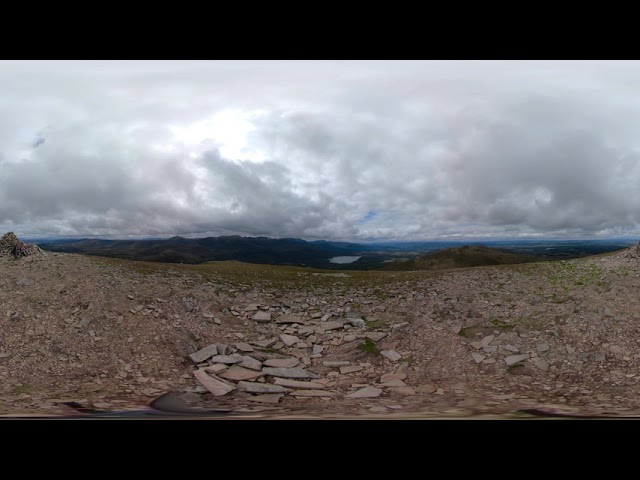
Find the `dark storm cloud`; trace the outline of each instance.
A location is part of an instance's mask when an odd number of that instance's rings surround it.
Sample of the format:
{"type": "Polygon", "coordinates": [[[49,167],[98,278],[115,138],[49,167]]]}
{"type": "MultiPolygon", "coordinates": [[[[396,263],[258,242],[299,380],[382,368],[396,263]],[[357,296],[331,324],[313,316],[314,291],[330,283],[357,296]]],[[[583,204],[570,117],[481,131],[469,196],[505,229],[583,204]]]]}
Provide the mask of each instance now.
{"type": "Polygon", "coordinates": [[[636,127],[640,122],[640,63],[627,62],[226,62],[0,62],[0,210],[0,228],[35,235],[172,235],[237,234],[346,239],[419,239],[431,237],[553,235],[578,236],[637,234],[640,222],[640,147],[636,127]]]}

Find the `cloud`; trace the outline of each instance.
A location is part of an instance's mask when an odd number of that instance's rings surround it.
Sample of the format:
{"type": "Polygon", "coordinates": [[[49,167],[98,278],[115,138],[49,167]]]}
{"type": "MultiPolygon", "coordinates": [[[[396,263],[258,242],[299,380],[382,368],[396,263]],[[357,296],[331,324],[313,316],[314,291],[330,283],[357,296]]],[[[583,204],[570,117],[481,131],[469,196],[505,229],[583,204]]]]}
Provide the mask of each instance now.
{"type": "Polygon", "coordinates": [[[635,127],[640,121],[640,63],[631,62],[260,62],[3,62],[0,72],[2,91],[12,93],[0,100],[0,229],[31,235],[205,235],[236,234],[355,240],[470,237],[638,235],[640,229],[640,148],[635,127]]]}

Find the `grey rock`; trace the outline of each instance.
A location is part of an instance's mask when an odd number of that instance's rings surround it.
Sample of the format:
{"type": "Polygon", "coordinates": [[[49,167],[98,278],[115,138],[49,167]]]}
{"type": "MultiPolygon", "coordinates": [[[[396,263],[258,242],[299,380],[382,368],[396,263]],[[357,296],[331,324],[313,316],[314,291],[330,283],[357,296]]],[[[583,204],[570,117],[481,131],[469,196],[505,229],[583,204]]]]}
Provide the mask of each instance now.
{"type": "Polygon", "coordinates": [[[260,323],[266,323],[271,322],[271,313],[263,311],[259,311],[253,316],[253,320],[260,323]]]}
{"type": "Polygon", "coordinates": [[[471,355],[473,359],[477,364],[482,362],[486,357],[485,355],[479,353],[473,352],[472,351],[471,355]]]}
{"type": "Polygon", "coordinates": [[[392,361],[398,361],[403,357],[399,353],[394,350],[383,350],[379,353],[385,357],[392,361]]]}
{"type": "Polygon", "coordinates": [[[305,389],[310,389],[319,390],[327,388],[325,385],[315,382],[310,382],[300,381],[283,378],[275,378],[274,383],[288,388],[305,389]]]}
{"type": "Polygon", "coordinates": [[[568,346],[565,348],[567,349],[567,353],[571,355],[571,354],[575,353],[576,349],[574,347],[568,346]]]}
{"type": "Polygon", "coordinates": [[[254,345],[265,348],[268,348],[274,345],[274,344],[278,341],[274,338],[271,339],[261,340],[253,342],[254,345]]]}
{"type": "Polygon", "coordinates": [[[510,351],[516,353],[520,351],[519,348],[510,344],[509,344],[504,347],[505,349],[510,351]]]}
{"type": "Polygon", "coordinates": [[[340,329],[344,327],[344,323],[339,321],[328,321],[327,323],[321,324],[319,328],[324,329],[324,331],[335,330],[340,329]]]}
{"type": "Polygon", "coordinates": [[[329,314],[326,314],[321,317],[321,322],[325,322],[329,320],[328,319],[333,315],[329,314]]]}
{"type": "Polygon", "coordinates": [[[319,375],[305,370],[300,368],[285,368],[263,367],[262,372],[268,375],[287,378],[296,378],[294,379],[303,378],[319,378],[319,375]]]}
{"type": "Polygon", "coordinates": [[[470,341],[470,346],[474,347],[473,348],[478,350],[482,348],[482,344],[481,343],[476,341],[472,341],[471,343],[470,341]]]}
{"type": "Polygon", "coordinates": [[[297,315],[281,315],[276,321],[276,323],[281,324],[291,324],[295,323],[299,324],[303,323],[301,317],[297,315]]]}
{"type": "Polygon", "coordinates": [[[378,342],[388,336],[388,334],[384,332],[367,332],[366,334],[366,338],[368,338],[374,342],[378,342]]]}
{"type": "Polygon", "coordinates": [[[366,321],[360,318],[354,318],[350,320],[350,324],[355,327],[365,327],[366,325],[366,321]]]}
{"type": "Polygon", "coordinates": [[[203,370],[202,369],[194,371],[194,375],[200,384],[215,396],[222,396],[236,389],[236,387],[229,384],[225,382],[214,376],[208,374],[203,370]]]}
{"type": "Polygon", "coordinates": [[[212,373],[217,374],[225,371],[229,368],[228,365],[218,363],[210,366],[204,367],[204,370],[208,373],[212,373]]]}
{"type": "Polygon", "coordinates": [[[242,362],[238,363],[239,366],[253,370],[261,370],[262,366],[262,362],[250,356],[242,356],[243,359],[242,362]]]}
{"type": "Polygon", "coordinates": [[[485,337],[480,342],[482,346],[486,346],[490,344],[493,340],[494,339],[494,335],[490,335],[485,337]]]}
{"type": "Polygon", "coordinates": [[[210,361],[215,363],[232,364],[239,363],[243,361],[243,356],[236,354],[230,355],[216,355],[210,358],[210,361]]]}
{"type": "Polygon", "coordinates": [[[197,310],[197,301],[195,298],[191,297],[186,297],[182,299],[183,306],[186,312],[192,312],[197,310]]]}
{"type": "Polygon", "coordinates": [[[396,324],[392,326],[392,333],[396,333],[407,329],[410,324],[408,323],[410,322],[401,322],[403,323],[396,324]]]}
{"type": "Polygon", "coordinates": [[[547,371],[549,368],[549,363],[544,360],[540,358],[536,358],[532,360],[532,363],[539,369],[543,371],[547,371]]]}
{"type": "Polygon", "coordinates": [[[92,317],[88,316],[83,316],[76,326],[76,328],[82,329],[90,324],[92,320],[92,317]]]}
{"type": "Polygon", "coordinates": [[[353,373],[364,370],[364,367],[357,365],[353,365],[349,366],[346,366],[340,367],[340,373],[344,375],[346,374],[353,373]]]}
{"type": "Polygon", "coordinates": [[[373,398],[378,397],[382,394],[382,390],[378,388],[372,386],[368,386],[350,394],[346,395],[346,397],[351,398],[373,398]]]}
{"type": "Polygon", "coordinates": [[[290,347],[300,341],[298,337],[291,335],[286,334],[282,334],[281,333],[280,338],[285,345],[290,347]]]}
{"type": "Polygon", "coordinates": [[[550,347],[549,347],[548,343],[539,343],[536,345],[536,349],[538,353],[540,353],[548,351],[550,347]]]}
{"type": "Polygon", "coordinates": [[[496,352],[498,347],[496,346],[487,345],[483,345],[482,348],[486,353],[492,353],[496,352]]]}
{"type": "Polygon", "coordinates": [[[288,391],[288,389],[282,386],[265,383],[252,382],[240,381],[238,385],[238,390],[247,392],[252,393],[259,393],[257,394],[266,393],[284,393],[288,391]]]}
{"type": "Polygon", "coordinates": [[[228,345],[219,343],[216,343],[217,350],[219,355],[226,355],[230,353],[231,353],[229,348],[228,345]]]}
{"type": "Polygon", "coordinates": [[[307,336],[313,333],[314,333],[315,329],[313,326],[301,326],[298,330],[297,334],[307,336]]]}
{"type": "Polygon", "coordinates": [[[189,358],[195,363],[200,363],[215,355],[218,353],[216,345],[212,344],[196,352],[189,355],[189,358]]]}
{"type": "Polygon", "coordinates": [[[26,278],[22,278],[16,281],[16,283],[17,286],[29,286],[33,284],[34,282],[33,280],[26,278]]]}
{"type": "Polygon", "coordinates": [[[454,334],[459,334],[462,329],[463,325],[462,323],[458,322],[456,323],[455,323],[450,327],[450,331],[454,334]]]}
{"type": "Polygon", "coordinates": [[[528,359],[530,355],[526,354],[522,354],[524,355],[513,355],[505,357],[505,363],[509,366],[510,366],[528,359]]]}
{"type": "Polygon", "coordinates": [[[326,397],[335,396],[335,393],[321,390],[295,390],[290,393],[290,395],[298,397],[326,397]]]}
{"type": "Polygon", "coordinates": [[[350,361],[325,361],[324,360],[323,365],[327,367],[340,367],[352,365],[350,361]]]}
{"type": "Polygon", "coordinates": [[[264,373],[253,370],[245,368],[236,365],[232,365],[228,370],[218,376],[222,378],[229,380],[237,381],[248,380],[253,380],[264,375],[262,374],[264,373]]]}
{"type": "Polygon", "coordinates": [[[259,309],[260,305],[261,304],[256,303],[254,304],[249,304],[244,310],[245,312],[256,311],[259,309]]]}
{"type": "Polygon", "coordinates": [[[248,399],[251,401],[268,404],[277,404],[284,394],[279,393],[275,394],[271,393],[272,394],[265,394],[253,396],[248,399]]]}
{"type": "Polygon", "coordinates": [[[237,349],[242,352],[248,352],[246,353],[254,352],[254,348],[249,344],[245,342],[240,342],[242,343],[237,343],[236,346],[237,349]]]}
{"type": "Polygon", "coordinates": [[[301,362],[296,358],[287,358],[281,359],[275,358],[277,359],[268,359],[264,361],[264,366],[268,367],[285,368],[291,368],[295,367],[301,362]]]}
{"type": "Polygon", "coordinates": [[[312,354],[317,355],[322,353],[324,349],[324,347],[320,345],[314,345],[312,350],[312,354]]]}

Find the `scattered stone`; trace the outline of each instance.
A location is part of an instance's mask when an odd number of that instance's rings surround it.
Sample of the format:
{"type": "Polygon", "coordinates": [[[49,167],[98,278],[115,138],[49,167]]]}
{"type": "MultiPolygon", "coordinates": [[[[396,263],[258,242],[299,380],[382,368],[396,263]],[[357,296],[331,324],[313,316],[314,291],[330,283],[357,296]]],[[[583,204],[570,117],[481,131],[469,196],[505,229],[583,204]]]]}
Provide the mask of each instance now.
{"type": "Polygon", "coordinates": [[[319,375],[305,370],[300,368],[281,368],[263,367],[262,372],[265,374],[278,377],[293,378],[319,378],[319,375]]]}
{"type": "Polygon", "coordinates": [[[536,349],[538,353],[541,353],[549,350],[550,347],[549,347],[548,343],[539,343],[536,345],[536,349]]]}
{"type": "Polygon", "coordinates": [[[334,330],[343,328],[344,326],[343,322],[337,321],[330,321],[332,322],[327,322],[323,324],[321,324],[320,328],[325,330],[324,331],[334,330]]]}
{"type": "Polygon", "coordinates": [[[398,394],[405,396],[413,396],[417,395],[415,389],[409,386],[400,386],[398,387],[392,387],[391,390],[392,391],[398,394]]]}
{"type": "Polygon", "coordinates": [[[243,356],[236,354],[230,355],[216,355],[210,358],[210,361],[215,363],[232,364],[239,363],[243,361],[243,356]]]}
{"type": "Polygon", "coordinates": [[[350,320],[350,324],[355,327],[365,327],[366,325],[366,321],[360,318],[353,318],[351,319],[350,320]]]}
{"type": "Polygon", "coordinates": [[[251,401],[268,404],[277,404],[284,394],[278,393],[272,393],[270,394],[265,394],[253,396],[248,399],[251,401]]]}
{"type": "Polygon", "coordinates": [[[204,369],[207,373],[211,373],[218,374],[218,373],[226,371],[229,367],[228,366],[224,364],[219,363],[206,367],[204,367],[204,369]]]}
{"type": "Polygon", "coordinates": [[[388,383],[388,382],[400,380],[401,381],[405,380],[408,376],[404,373],[389,373],[382,375],[380,378],[380,383],[388,383]]]}
{"type": "Polygon", "coordinates": [[[479,364],[480,363],[486,358],[486,356],[482,354],[474,352],[471,353],[471,354],[475,363],[479,364]]]}
{"type": "Polygon", "coordinates": [[[242,343],[238,343],[235,345],[238,350],[242,352],[248,353],[253,352],[255,351],[253,347],[250,344],[243,342],[242,343]]]}
{"type": "Polygon", "coordinates": [[[435,385],[429,384],[422,384],[424,385],[417,386],[415,390],[420,393],[429,394],[436,392],[437,389],[435,385]]]}
{"type": "Polygon", "coordinates": [[[388,336],[388,334],[384,332],[367,332],[365,336],[367,338],[376,343],[388,336]]]}
{"type": "Polygon", "coordinates": [[[323,366],[332,368],[339,367],[347,366],[351,365],[351,361],[323,361],[323,366]]]}
{"type": "Polygon", "coordinates": [[[312,351],[312,352],[314,355],[318,355],[322,353],[324,349],[324,347],[320,345],[314,345],[312,351]]]}
{"type": "Polygon", "coordinates": [[[513,355],[505,357],[505,363],[509,366],[510,366],[528,359],[530,355],[526,354],[522,354],[524,355],[513,355]]]}
{"type": "Polygon", "coordinates": [[[253,370],[258,370],[259,372],[262,368],[262,362],[250,356],[242,356],[243,360],[239,363],[236,365],[253,370]]]}
{"type": "Polygon", "coordinates": [[[253,320],[260,323],[266,323],[271,322],[271,313],[263,311],[259,311],[253,316],[253,320]]]}
{"type": "Polygon", "coordinates": [[[480,342],[482,346],[487,346],[493,341],[494,337],[494,335],[490,335],[485,337],[480,342]]]}
{"type": "Polygon", "coordinates": [[[298,381],[284,378],[280,378],[276,377],[274,381],[275,384],[290,388],[303,389],[310,389],[317,390],[324,389],[327,387],[321,383],[313,382],[298,381]]]}
{"type": "Polygon", "coordinates": [[[567,353],[571,355],[571,354],[575,353],[576,349],[575,348],[571,346],[568,346],[566,347],[567,353]]]}
{"type": "Polygon", "coordinates": [[[278,341],[275,339],[267,339],[265,340],[261,340],[253,342],[253,344],[260,347],[267,348],[271,347],[278,341]]]}
{"type": "Polygon", "coordinates": [[[195,364],[200,363],[215,355],[218,353],[216,345],[212,344],[196,352],[189,355],[189,357],[195,364]]]}
{"type": "Polygon", "coordinates": [[[268,367],[285,368],[291,368],[296,367],[301,362],[296,358],[286,358],[282,359],[268,359],[264,361],[264,366],[268,367]]]}
{"type": "Polygon", "coordinates": [[[346,397],[351,398],[373,398],[378,397],[382,394],[382,390],[378,388],[372,386],[368,386],[350,394],[346,395],[346,397]]]}
{"type": "Polygon", "coordinates": [[[298,397],[326,397],[335,396],[334,392],[330,392],[321,390],[295,390],[290,393],[290,395],[298,397]]]}
{"type": "Polygon", "coordinates": [[[326,314],[321,317],[321,322],[325,322],[328,321],[329,317],[330,319],[332,315],[330,314],[326,314]]]}
{"type": "Polygon", "coordinates": [[[346,366],[340,367],[340,373],[344,375],[347,374],[356,372],[360,371],[364,369],[364,367],[357,365],[353,365],[351,366],[346,366]]]}
{"type": "Polygon", "coordinates": [[[401,322],[403,323],[396,324],[392,326],[392,334],[394,334],[400,331],[406,330],[406,328],[410,325],[409,322],[401,322]]]}
{"type": "Polygon", "coordinates": [[[244,310],[245,312],[256,311],[259,309],[260,305],[261,304],[249,304],[244,310]]]}
{"type": "Polygon", "coordinates": [[[281,324],[299,324],[303,323],[301,317],[297,315],[281,315],[276,321],[276,323],[281,324]]]}
{"type": "Polygon", "coordinates": [[[476,341],[472,341],[471,343],[470,341],[470,346],[478,350],[482,348],[483,347],[481,343],[476,341]]]}
{"type": "Polygon", "coordinates": [[[17,286],[29,286],[33,284],[34,282],[33,280],[26,278],[22,278],[16,281],[16,283],[17,286]]]}
{"type": "Polygon", "coordinates": [[[225,379],[237,381],[246,380],[253,380],[264,375],[262,372],[260,372],[235,365],[233,365],[225,372],[219,375],[225,379]]]}
{"type": "Polygon", "coordinates": [[[485,345],[483,345],[482,348],[486,353],[495,353],[497,350],[497,346],[485,345]]]}
{"type": "Polygon", "coordinates": [[[222,396],[236,389],[236,387],[229,384],[225,382],[214,376],[209,375],[203,370],[202,369],[194,371],[194,375],[198,382],[211,393],[215,396],[222,396]]]}
{"type": "Polygon", "coordinates": [[[462,329],[463,325],[461,322],[456,322],[450,327],[450,331],[454,334],[459,334],[462,329]]]}
{"type": "Polygon", "coordinates": [[[518,347],[509,344],[504,347],[505,349],[510,351],[516,353],[520,351],[518,347]]]}
{"type": "Polygon", "coordinates": [[[289,347],[293,346],[295,344],[301,340],[296,336],[286,334],[282,334],[281,333],[280,338],[285,345],[289,347]]]}
{"type": "Polygon", "coordinates": [[[284,393],[290,390],[282,386],[265,383],[263,383],[240,381],[238,385],[238,391],[245,391],[251,393],[284,393]]]}
{"type": "Polygon", "coordinates": [[[394,350],[383,350],[379,353],[393,362],[398,361],[403,357],[399,353],[394,350]]]}
{"type": "Polygon", "coordinates": [[[543,371],[547,371],[549,368],[549,363],[542,359],[538,357],[539,358],[532,359],[532,363],[539,369],[543,371]]]}

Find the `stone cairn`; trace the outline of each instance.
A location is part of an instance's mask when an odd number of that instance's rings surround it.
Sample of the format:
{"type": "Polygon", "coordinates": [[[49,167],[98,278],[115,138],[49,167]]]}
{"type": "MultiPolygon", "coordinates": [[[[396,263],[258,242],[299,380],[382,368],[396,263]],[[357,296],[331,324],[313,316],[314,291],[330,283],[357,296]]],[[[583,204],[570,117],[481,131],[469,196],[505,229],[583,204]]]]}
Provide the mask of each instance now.
{"type": "Polygon", "coordinates": [[[0,238],[0,256],[12,256],[16,259],[29,256],[38,255],[47,255],[41,248],[34,244],[28,244],[21,242],[13,232],[8,232],[0,238]]]}

